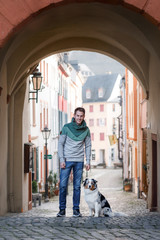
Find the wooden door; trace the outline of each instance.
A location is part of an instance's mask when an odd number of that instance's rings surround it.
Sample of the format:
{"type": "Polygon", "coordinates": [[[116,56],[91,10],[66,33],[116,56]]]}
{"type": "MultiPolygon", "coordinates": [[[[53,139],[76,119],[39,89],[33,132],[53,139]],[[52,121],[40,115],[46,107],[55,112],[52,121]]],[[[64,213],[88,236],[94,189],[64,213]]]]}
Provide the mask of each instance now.
{"type": "Polygon", "coordinates": [[[157,211],[157,136],[156,134],[152,134],[152,196],[151,211],[157,211]]]}

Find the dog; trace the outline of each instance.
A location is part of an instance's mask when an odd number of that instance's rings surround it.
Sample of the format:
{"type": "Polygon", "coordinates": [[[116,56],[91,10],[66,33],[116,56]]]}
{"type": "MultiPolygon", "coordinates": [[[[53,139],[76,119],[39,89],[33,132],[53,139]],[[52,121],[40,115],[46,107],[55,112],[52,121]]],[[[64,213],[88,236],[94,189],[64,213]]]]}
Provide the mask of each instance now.
{"type": "Polygon", "coordinates": [[[89,207],[90,215],[91,217],[94,214],[95,217],[99,217],[99,216],[103,215],[106,217],[112,216],[113,215],[112,212],[110,205],[106,199],[98,190],[97,185],[97,181],[94,179],[90,179],[86,178],[83,182],[84,191],[85,199],[85,200],[89,207]]]}

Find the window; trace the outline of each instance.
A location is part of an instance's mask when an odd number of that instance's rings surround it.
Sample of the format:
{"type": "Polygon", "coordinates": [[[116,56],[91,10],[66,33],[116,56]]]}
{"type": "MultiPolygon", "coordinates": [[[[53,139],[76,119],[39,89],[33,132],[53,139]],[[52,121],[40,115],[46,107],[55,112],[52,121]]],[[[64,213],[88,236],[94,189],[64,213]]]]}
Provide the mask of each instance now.
{"type": "Polygon", "coordinates": [[[89,89],[87,90],[86,91],[86,98],[89,99],[91,98],[91,90],[89,89]]]}
{"type": "Polygon", "coordinates": [[[45,106],[43,109],[43,129],[45,126],[45,119],[46,121],[45,116],[45,106]]]}
{"type": "Polygon", "coordinates": [[[89,112],[93,112],[93,105],[90,105],[89,108],[89,112]]]}
{"type": "Polygon", "coordinates": [[[89,124],[90,128],[92,126],[94,126],[94,119],[89,119],[89,124]]]}
{"type": "Polygon", "coordinates": [[[35,147],[33,148],[32,149],[32,173],[34,173],[33,176],[34,176],[34,180],[39,181],[39,147],[35,147]]]}
{"type": "Polygon", "coordinates": [[[113,134],[117,133],[116,132],[116,120],[117,119],[113,118],[113,134]]]}
{"type": "Polygon", "coordinates": [[[91,141],[94,141],[94,133],[91,133],[91,141]]]}
{"type": "Polygon", "coordinates": [[[48,63],[46,63],[46,83],[48,87],[48,63]]]}
{"type": "Polygon", "coordinates": [[[42,129],[42,113],[40,113],[40,132],[42,129]]]}
{"type": "Polygon", "coordinates": [[[95,151],[96,150],[92,149],[92,154],[91,152],[92,156],[92,161],[95,161],[95,151]]]}
{"type": "Polygon", "coordinates": [[[42,111],[43,113],[42,108],[42,101],[40,101],[40,107],[39,105],[40,110],[39,108],[40,114],[40,132],[42,129],[42,121],[43,123],[42,116],[42,111]]]}
{"type": "Polygon", "coordinates": [[[112,111],[115,112],[115,104],[112,104],[112,111]]]}
{"type": "Polygon", "coordinates": [[[98,91],[98,96],[99,98],[103,98],[104,93],[103,92],[103,88],[99,88],[98,91]]]}
{"type": "Polygon", "coordinates": [[[100,104],[100,112],[103,112],[104,110],[104,104],[100,104]]]}
{"type": "Polygon", "coordinates": [[[105,126],[106,124],[106,119],[104,118],[100,118],[99,121],[99,126],[105,126]]]}
{"type": "MultiPolygon", "coordinates": [[[[37,126],[36,125],[36,108],[35,101],[32,101],[32,108],[33,114],[32,112],[33,122],[33,127],[37,126]]],[[[33,93],[33,98],[35,98],[35,93],[33,93]]]]}
{"type": "Polygon", "coordinates": [[[46,63],[47,62],[43,61],[43,70],[42,74],[43,78],[43,82],[45,85],[46,81],[46,63]]]}
{"type": "Polygon", "coordinates": [[[100,133],[100,141],[104,141],[104,133],[100,133]]]}
{"type": "Polygon", "coordinates": [[[40,159],[41,157],[40,166],[40,173],[41,183],[43,180],[43,176],[42,174],[43,164],[42,160],[43,156],[42,158],[43,155],[41,150],[40,159]]]}
{"type": "Polygon", "coordinates": [[[48,128],[48,107],[47,105],[46,114],[46,119],[47,121],[46,124],[48,128]]]}

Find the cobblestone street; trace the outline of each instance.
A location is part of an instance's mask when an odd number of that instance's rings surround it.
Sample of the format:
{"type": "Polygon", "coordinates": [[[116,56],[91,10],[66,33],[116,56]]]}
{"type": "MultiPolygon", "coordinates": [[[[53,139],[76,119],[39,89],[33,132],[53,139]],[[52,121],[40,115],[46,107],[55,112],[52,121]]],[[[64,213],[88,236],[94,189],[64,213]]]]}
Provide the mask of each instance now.
{"type": "Polygon", "coordinates": [[[15,214],[8,213],[5,217],[0,217],[0,239],[8,239],[12,240],[17,239],[23,239],[27,240],[34,239],[69,239],[67,240],[76,239],[78,240],[83,239],[105,239],[110,240],[114,239],[119,240],[133,239],[137,240],[150,239],[160,239],[160,213],[150,213],[146,208],[146,202],[141,199],[137,199],[136,195],[132,193],[123,192],[122,188],[121,169],[94,169],[89,173],[89,177],[94,177],[98,182],[98,187],[101,193],[106,197],[110,204],[113,212],[121,212],[126,214],[127,216],[110,217],[107,218],[103,217],[95,218],[88,217],[89,213],[88,208],[84,200],[83,190],[82,188],[81,205],[81,212],[83,216],[82,218],[72,218],[72,183],[69,187],[69,194],[67,200],[67,213],[65,218],[57,218],[56,215],[58,211],[58,196],[51,199],[49,203],[42,203],[42,205],[32,209],[32,210],[25,213],[15,214]]]}

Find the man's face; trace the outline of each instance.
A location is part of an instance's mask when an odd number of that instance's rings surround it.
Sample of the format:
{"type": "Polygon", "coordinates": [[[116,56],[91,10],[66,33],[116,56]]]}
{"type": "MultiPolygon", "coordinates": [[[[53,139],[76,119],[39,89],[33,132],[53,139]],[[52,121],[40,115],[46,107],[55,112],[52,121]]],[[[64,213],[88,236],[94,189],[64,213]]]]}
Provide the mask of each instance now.
{"type": "Polygon", "coordinates": [[[79,111],[78,110],[74,116],[75,119],[75,123],[76,121],[77,125],[81,125],[82,121],[83,121],[85,116],[83,112],[79,111]]]}

